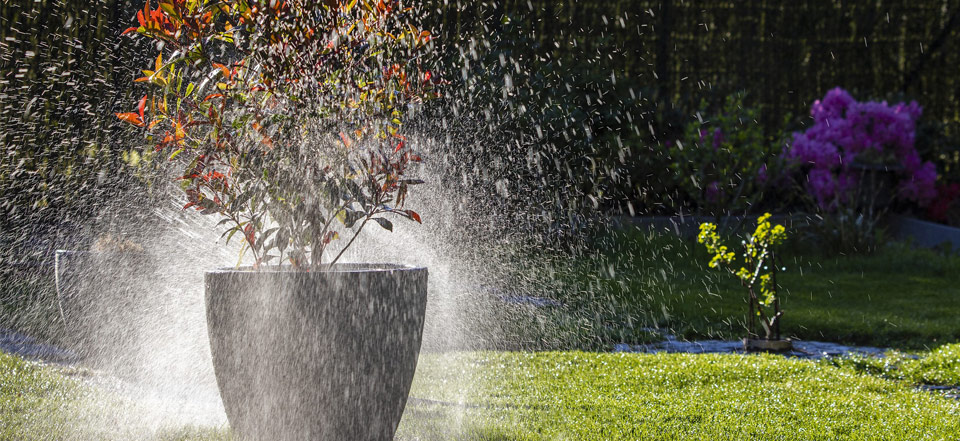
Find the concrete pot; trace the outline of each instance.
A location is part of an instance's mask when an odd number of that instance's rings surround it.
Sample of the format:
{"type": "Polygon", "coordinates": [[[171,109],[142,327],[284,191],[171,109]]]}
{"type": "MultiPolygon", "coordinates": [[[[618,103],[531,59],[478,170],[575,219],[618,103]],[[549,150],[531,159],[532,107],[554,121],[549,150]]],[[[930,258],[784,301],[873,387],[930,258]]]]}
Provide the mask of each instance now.
{"type": "Polygon", "coordinates": [[[226,269],[206,273],[206,314],[215,373],[228,419],[235,433],[243,440],[313,441],[318,440],[392,440],[402,415],[419,356],[427,296],[427,269],[401,266],[341,264],[328,271],[306,272],[271,269],[258,271],[226,269]]]}
{"type": "Polygon", "coordinates": [[[793,347],[791,340],[779,339],[762,339],[744,338],[743,340],[744,350],[748,352],[754,352],[758,351],[769,352],[782,352],[791,350],[793,347]]]}
{"type": "Polygon", "coordinates": [[[87,364],[97,368],[110,370],[121,374],[132,369],[143,344],[139,323],[148,302],[142,294],[145,288],[151,286],[153,275],[151,262],[148,254],[132,252],[90,252],[57,250],[55,257],[55,269],[58,303],[64,326],[63,334],[60,339],[65,346],[75,353],[87,364]]]}

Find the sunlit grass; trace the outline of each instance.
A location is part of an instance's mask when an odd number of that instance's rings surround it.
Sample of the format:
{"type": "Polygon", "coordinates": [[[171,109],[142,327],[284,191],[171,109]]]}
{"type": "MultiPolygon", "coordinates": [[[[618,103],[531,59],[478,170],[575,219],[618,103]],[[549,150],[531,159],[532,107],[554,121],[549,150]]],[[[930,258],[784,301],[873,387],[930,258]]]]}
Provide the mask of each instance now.
{"type": "Polygon", "coordinates": [[[884,378],[893,379],[919,385],[954,386],[960,387],[960,344],[951,344],[942,346],[932,351],[918,354],[908,354],[896,351],[891,351],[881,358],[875,357],[855,356],[826,360],[822,362],[834,366],[841,366],[884,378]]]}
{"type": "Polygon", "coordinates": [[[464,432],[471,434],[484,427],[487,434],[504,435],[465,439],[649,439],[653,440],[696,439],[780,439],[795,440],[824,439],[945,439],[960,431],[960,403],[928,393],[915,391],[906,384],[861,374],[851,368],[838,368],[807,361],[768,356],[662,354],[658,355],[563,352],[555,353],[470,353],[424,360],[414,390],[414,396],[426,396],[455,403],[470,403],[472,407],[432,406],[433,414],[419,415],[424,409],[409,412],[404,422],[405,439],[457,439],[464,432]],[[474,388],[449,387],[466,378],[476,382],[474,388]],[[451,426],[450,415],[462,414],[451,426]]]}
{"type": "Polygon", "coordinates": [[[150,412],[145,403],[140,403],[102,391],[82,381],[78,374],[83,370],[50,366],[44,366],[9,355],[0,353],[0,440],[21,441],[88,441],[124,441],[128,440],[169,441],[213,441],[229,439],[224,429],[186,426],[182,427],[151,427],[151,423],[142,418],[150,412]]]}
{"type": "MultiPolygon", "coordinates": [[[[847,256],[825,255],[796,240],[779,253],[786,271],[778,275],[782,288],[782,305],[785,312],[782,324],[784,337],[911,349],[931,348],[943,343],[960,341],[960,328],[956,319],[960,314],[960,257],[943,255],[929,250],[917,250],[903,244],[891,243],[872,254],[847,256]]],[[[631,343],[638,333],[630,328],[628,317],[638,327],[660,327],[686,338],[739,338],[745,333],[746,293],[732,276],[706,267],[709,257],[694,240],[635,232],[613,234],[601,240],[596,252],[566,264],[558,259],[566,274],[565,285],[554,294],[572,306],[569,310],[576,314],[588,314],[592,311],[611,311],[611,321],[623,323],[624,330],[597,336],[608,346],[621,342],[631,343]]]]}
{"type": "MultiPolygon", "coordinates": [[[[960,401],[913,389],[910,382],[880,378],[852,365],[751,355],[627,354],[568,352],[473,352],[423,355],[398,436],[401,440],[547,440],[562,439],[595,440],[620,439],[678,440],[683,439],[781,439],[785,440],[948,439],[960,431],[960,401]]],[[[225,428],[168,427],[148,433],[131,429],[138,423],[125,415],[140,404],[112,396],[61,374],[58,369],[38,366],[7,355],[0,355],[0,423],[2,440],[116,440],[210,441],[232,439],[225,428]]],[[[917,363],[916,378],[932,375],[956,380],[960,375],[957,346],[948,347],[917,363]]]]}

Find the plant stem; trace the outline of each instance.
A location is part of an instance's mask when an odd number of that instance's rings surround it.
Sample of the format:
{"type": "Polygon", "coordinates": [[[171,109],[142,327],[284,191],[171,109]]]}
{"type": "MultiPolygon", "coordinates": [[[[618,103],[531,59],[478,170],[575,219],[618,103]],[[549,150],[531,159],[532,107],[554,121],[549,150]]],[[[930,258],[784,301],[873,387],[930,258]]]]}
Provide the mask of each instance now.
{"type": "Polygon", "coordinates": [[[331,269],[333,266],[350,246],[358,236],[364,227],[367,222],[372,218],[373,214],[366,217],[351,239],[341,250],[338,254],[331,262],[329,266],[331,269]]]}

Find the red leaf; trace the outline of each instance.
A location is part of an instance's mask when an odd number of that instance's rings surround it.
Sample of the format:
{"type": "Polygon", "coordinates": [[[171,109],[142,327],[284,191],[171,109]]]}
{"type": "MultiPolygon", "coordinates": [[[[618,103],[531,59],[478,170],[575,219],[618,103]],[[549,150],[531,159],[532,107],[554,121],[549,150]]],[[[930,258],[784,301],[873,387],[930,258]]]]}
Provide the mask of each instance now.
{"type": "Polygon", "coordinates": [[[211,94],[204,98],[203,102],[205,102],[212,99],[223,97],[223,95],[219,93],[213,93],[215,94],[211,94]]]}
{"type": "Polygon", "coordinates": [[[144,118],[144,112],[147,99],[147,95],[144,95],[142,99],[139,102],[138,107],[139,115],[142,122],[144,118]]]}
{"type": "Polygon", "coordinates": [[[136,32],[138,29],[138,27],[130,27],[122,32],[121,35],[125,35],[132,32],[136,32]]]}
{"type": "Polygon", "coordinates": [[[422,224],[422,220],[419,214],[412,210],[405,210],[404,212],[412,219],[421,224],[422,224]]]}
{"type": "Polygon", "coordinates": [[[116,113],[116,115],[119,119],[142,128],[145,125],[142,119],[138,114],[130,112],[125,113],[116,113]]]}
{"type": "Polygon", "coordinates": [[[325,245],[329,244],[330,242],[339,238],[339,234],[337,232],[333,231],[328,231],[323,238],[322,243],[325,245]]]}

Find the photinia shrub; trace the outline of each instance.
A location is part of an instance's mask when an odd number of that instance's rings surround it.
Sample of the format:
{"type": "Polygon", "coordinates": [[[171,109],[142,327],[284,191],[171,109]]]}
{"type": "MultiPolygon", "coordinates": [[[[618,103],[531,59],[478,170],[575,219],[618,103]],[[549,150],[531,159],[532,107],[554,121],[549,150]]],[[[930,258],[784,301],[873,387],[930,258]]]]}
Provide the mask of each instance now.
{"type": "Polygon", "coordinates": [[[237,235],[255,258],[256,266],[273,261],[290,263],[297,268],[318,268],[339,237],[350,237],[327,262],[335,263],[370,221],[390,231],[394,227],[386,214],[422,222],[419,214],[404,207],[410,186],[423,182],[406,176],[411,166],[421,160],[403,133],[404,121],[426,100],[439,96],[435,89],[439,82],[430,69],[431,33],[414,25],[415,11],[396,0],[161,0],[153,10],[148,0],[136,17],[139,25],[123,32],[155,41],[157,52],[154,63],[136,81],[147,89],[132,112],[118,113],[118,118],[143,129],[151,151],[181,166],[177,179],[187,199],[184,208],[221,216],[227,242],[237,235]]]}
{"type": "Polygon", "coordinates": [[[930,202],[936,195],[935,187],[937,172],[934,163],[922,161],[915,147],[916,123],[923,110],[916,102],[889,105],[885,102],[858,102],[846,91],[839,87],[827,92],[822,100],[815,101],[811,107],[814,124],[805,131],[794,133],[792,141],[783,153],[788,160],[799,167],[805,178],[805,186],[821,210],[833,211],[842,206],[856,203],[854,195],[858,188],[862,166],[879,166],[897,173],[896,191],[895,195],[898,199],[914,202],[922,206],[930,202]]]}

